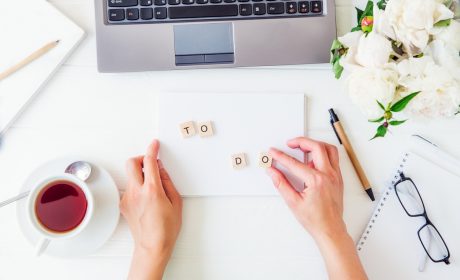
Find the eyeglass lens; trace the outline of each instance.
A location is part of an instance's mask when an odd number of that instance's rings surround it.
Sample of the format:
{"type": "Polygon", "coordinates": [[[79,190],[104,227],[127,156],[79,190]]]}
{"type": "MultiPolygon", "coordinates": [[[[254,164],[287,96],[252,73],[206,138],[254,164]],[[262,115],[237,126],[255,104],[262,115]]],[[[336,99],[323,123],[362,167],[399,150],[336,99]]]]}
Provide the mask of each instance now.
{"type": "Polygon", "coordinates": [[[420,215],[424,213],[424,208],[423,203],[419,194],[415,186],[412,181],[408,180],[404,180],[396,185],[396,190],[402,205],[403,205],[409,215],[420,215]]]}
{"type": "Polygon", "coordinates": [[[440,261],[445,259],[448,255],[448,250],[439,233],[436,228],[429,224],[423,226],[418,233],[421,241],[426,251],[429,255],[434,261],[440,261]]]}

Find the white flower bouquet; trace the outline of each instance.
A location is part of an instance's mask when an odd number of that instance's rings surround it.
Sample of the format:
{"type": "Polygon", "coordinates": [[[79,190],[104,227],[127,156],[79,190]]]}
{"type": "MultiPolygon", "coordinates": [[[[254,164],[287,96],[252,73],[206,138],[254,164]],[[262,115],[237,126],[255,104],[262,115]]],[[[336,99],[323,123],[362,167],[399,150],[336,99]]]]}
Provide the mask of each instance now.
{"type": "Polygon", "coordinates": [[[346,88],[351,99],[371,121],[378,124],[377,132],[372,139],[385,136],[391,126],[402,125],[406,120],[395,120],[395,113],[404,112],[404,115],[418,119],[452,117],[460,113],[460,9],[458,1],[452,0],[381,0],[375,3],[369,0],[364,10],[357,9],[358,25],[348,33],[333,41],[331,49],[331,62],[336,79],[346,74],[346,88]]]}

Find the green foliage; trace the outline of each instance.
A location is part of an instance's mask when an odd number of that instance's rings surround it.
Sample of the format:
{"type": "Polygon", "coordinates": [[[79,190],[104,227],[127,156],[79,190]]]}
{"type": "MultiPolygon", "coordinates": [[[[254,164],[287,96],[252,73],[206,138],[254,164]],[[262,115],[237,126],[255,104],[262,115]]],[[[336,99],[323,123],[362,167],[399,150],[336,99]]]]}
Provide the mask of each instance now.
{"type": "Polygon", "coordinates": [[[385,111],[386,110],[383,104],[377,100],[376,101],[381,109],[385,111]]]}
{"type": "Polygon", "coordinates": [[[389,124],[393,126],[394,126],[400,125],[406,122],[408,120],[397,121],[399,120],[393,120],[395,121],[390,121],[389,124]]]}
{"type": "Polygon", "coordinates": [[[400,112],[405,109],[409,102],[421,92],[414,92],[401,99],[394,104],[390,103],[385,107],[382,103],[377,100],[376,102],[383,111],[382,116],[378,118],[369,120],[368,122],[379,123],[376,133],[370,140],[372,140],[376,138],[383,137],[387,134],[389,126],[398,126],[406,122],[408,120],[398,120],[394,119],[393,113],[400,112]]]}
{"type": "Polygon", "coordinates": [[[435,27],[446,27],[450,25],[451,23],[451,19],[447,19],[439,21],[434,24],[435,27]]]}
{"type": "Polygon", "coordinates": [[[343,67],[340,64],[340,58],[345,54],[347,50],[339,40],[335,39],[332,43],[330,51],[331,51],[331,55],[330,62],[332,64],[332,68],[336,79],[340,78],[343,71],[343,67]]]}
{"type": "Polygon", "coordinates": [[[383,121],[384,119],[383,115],[382,117],[374,119],[368,120],[370,122],[374,122],[379,123],[383,121]]]}
{"type": "Polygon", "coordinates": [[[399,112],[403,110],[412,99],[420,93],[420,91],[418,91],[410,94],[400,100],[390,107],[390,111],[393,112],[399,112]]]}
{"type": "Polygon", "coordinates": [[[384,137],[386,134],[388,130],[387,127],[386,128],[383,124],[381,125],[377,128],[377,131],[373,138],[369,139],[372,140],[379,137],[384,137]]]}
{"type": "Polygon", "coordinates": [[[343,67],[340,65],[339,60],[338,58],[333,64],[333,71],[336,79],[339,79],[340,78],[343,71],[343,67]]]}
{"type": "Polygon", "coordinates": [[[387,2],[386,0],[381,0],[377,2],[377,7],[381,10],[385,10],[387,2]]]}

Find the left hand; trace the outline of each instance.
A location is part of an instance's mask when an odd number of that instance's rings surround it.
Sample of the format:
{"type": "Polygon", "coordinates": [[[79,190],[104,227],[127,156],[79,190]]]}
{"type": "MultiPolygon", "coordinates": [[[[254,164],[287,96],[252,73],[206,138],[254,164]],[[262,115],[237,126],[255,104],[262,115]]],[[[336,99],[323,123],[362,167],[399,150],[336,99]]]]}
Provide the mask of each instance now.
{"type": "Polygon", "coordinates": [[[171,255],[181,227],[182,217],[182,200],[161,161],[157,159],[160,146],[158,141],[154,140],[144,156],[132,158],[127,162],[128,180],[128,185],[120,203],[120,211],[127,221],[134,239],[135,247],[130,274],[131,279],[161,279],[164,270],[171,255]]]}

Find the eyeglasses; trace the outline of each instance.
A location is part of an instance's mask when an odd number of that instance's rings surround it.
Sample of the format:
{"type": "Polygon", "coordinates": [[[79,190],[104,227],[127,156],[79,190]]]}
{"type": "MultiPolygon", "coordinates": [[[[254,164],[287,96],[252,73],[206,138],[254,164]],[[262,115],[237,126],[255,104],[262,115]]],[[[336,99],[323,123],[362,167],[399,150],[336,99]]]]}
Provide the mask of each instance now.
{"type": "Polygon", "coordinates": [[[428,216],[421,196],[415,184],[411,179],[407,177],[401,172],[400,175],[400,180],[394,184],[395,191],[400,203],[409,217],[422,217],[425,219],[425,223],[420,228],[417,232],[420,241],[428,257],[434,262],[444,262],[445,264],[449,264],[450,252],[443,238],[428,216]]]}

